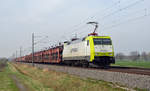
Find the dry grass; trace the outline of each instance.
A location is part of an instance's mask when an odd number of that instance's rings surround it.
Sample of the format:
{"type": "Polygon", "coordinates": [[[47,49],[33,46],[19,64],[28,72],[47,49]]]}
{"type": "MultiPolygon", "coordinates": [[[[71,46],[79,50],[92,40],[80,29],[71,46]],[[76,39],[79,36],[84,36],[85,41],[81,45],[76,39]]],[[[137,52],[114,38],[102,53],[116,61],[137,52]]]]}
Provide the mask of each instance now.
{"type": "MultiPolygon", "coordinates": [[[[114,85],[114,84],[102,81],[98,81],[90,79],[81,79],[78,77],[71,75],[70,75],[63,73],[52,71],[46,68],[44,69],[39,69],[35,67],[25,65],[21,64],[17,65],[18,64],[14,64],[15,68],[20,72],[25,75],[31,78],[33,80],[31,81],[36,81],[35,85],[36,84],[38,83],[42,84],[42,91],[50,91],[45,89],[45,88],[50,89],[54,91],[126,91],[122,89],[115,86],[114,85]]],[[[34,84],[34,83],[35,82],[31,83],[34,84]]],[[[40,89],[39,91],[41,91],[40,89]]]]}
{"type": "Polygon", "coordinates": [[[48,68],[44,68],[43,71],[44,72],[48,72],[50,70],[48,68]]]}
{"type": "Polygon", "coordinates": [[[2,72],[7,65],[8,64],[4,61],[0,61],[0,72],[2,72]]]}

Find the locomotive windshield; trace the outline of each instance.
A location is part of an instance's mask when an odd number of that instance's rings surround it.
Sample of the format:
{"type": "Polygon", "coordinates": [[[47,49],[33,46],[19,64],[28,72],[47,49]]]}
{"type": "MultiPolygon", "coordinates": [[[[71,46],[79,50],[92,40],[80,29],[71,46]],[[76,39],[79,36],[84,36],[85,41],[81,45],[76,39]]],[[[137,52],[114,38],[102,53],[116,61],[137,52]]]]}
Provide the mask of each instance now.
{"type": "Polygon", "coordinates": [[[111,40],[112,39],[104,38],[94,38],[93,41],[94,41],[94,45],[112,45],[111,40]]]}

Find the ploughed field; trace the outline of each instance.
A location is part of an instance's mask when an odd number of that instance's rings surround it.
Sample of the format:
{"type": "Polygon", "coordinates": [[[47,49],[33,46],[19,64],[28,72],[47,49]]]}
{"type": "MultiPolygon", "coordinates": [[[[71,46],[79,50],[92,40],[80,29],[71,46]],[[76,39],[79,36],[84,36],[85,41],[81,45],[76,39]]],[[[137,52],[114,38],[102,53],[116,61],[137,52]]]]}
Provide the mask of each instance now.
{"type": "Polygon", "coordinates": [[[126,91],[125,87],[123,87],[117,84],[115,84],[108,82],[95,80],[88,78],[81,78],[77,76],[66,74],[67,73],[57,72],[53,71],[46,68],[42,69],[38,68],[23,64],[21,64],[9,63],[9,62],[4,64],[6,66],[0,66],[0,67],[2,70],[0,72],[0,91],[126,91]]]}

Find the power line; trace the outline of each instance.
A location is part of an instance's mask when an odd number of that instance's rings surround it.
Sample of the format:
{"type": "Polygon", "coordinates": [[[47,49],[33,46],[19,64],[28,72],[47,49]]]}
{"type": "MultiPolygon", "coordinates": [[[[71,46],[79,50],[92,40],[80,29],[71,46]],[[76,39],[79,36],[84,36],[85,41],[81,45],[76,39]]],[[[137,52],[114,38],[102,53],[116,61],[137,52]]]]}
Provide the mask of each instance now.
{"type": "MultiPolygon", "coordinates": [[[[76,29],[75,29],[73,33],[70,33],[73,34],[74,33],[77,34],[77,30],[78,31],[82,29],[86,28],[87,25],[86,24],[82,26],[76,29]]],[[[71,36],[73,35],[69,35],[71,36]]]]}
{"type": "Polygon", "coordinates": [[[109,14],[102,17],[101,20],[104,19],[109,19],[107,18],[105,17],[109,17],[113,15],[119,13],[117,12],[121,12],[134,6],[138,4],[143,1],[145,0],[138,0],[136,1],[135,2],[128,5],[113,12],[109,14]]]}
{"type": "Polygon", "coordinates": [[[135,18],[129,19],[125,21],[121,22],[117,24],[115,24],[111,26],[107,27],[102,28],[107,30],[112,28],[115,27],[116,27],[125,23],[130,22],[136,21],[143,18],[143,17],[150,16],[150,14],[146,14],[148,15],[143,15],[135,18]]]}
{"type": "MultiPolygon", "coordinates": [[[[137,0],[137,1],[124,7],[117,10],[113,12],[102,17],[100,20],[107,19],[107,17],[109,17],[113,15],[119,13],[117,12],[121,12],[134,6],[138,4],[143,1],[145,0],[137,0]]],[[[99,20],[98,18],[97,20],[99,20]]]]}
{"type": "MultiPolygon", "coordinates": [[[[94,14],[89,17],[88,17],[84,20],[80,22],[80,23],[73,26],[67,29],[67,30],[71,30],[70,29],[73,31],[69,31],[68,33],[73,33],[74,31],[75,30],[77,30],[81,28],[75,29],[72,29],[77,27],[78,27],[83,23],[84,23],[88,20],[92,18],[100,12],[102,12],[110,9],[120,3],[120,0],[118,0],[118,1],[113,4],[113,5],[102,10],[94,14]]],[[[64,35],[66,34],[65,32],[64,35]]]]}
{"type": "Polygon", "coordinates": [[[45,36],[45,37],[36,42],[34,42],[35,45],[39,43],[49,37],[47,36],[45,36]]]}
{"type": "Polygon", "coordinates": [[[110,9],[111,9],[117,5],[120,4],[121,1],[119,0],[116,2],[111,6],[107,8],[105,8],[105,9],[94,14],[94,15],[88,18],[93,18],[94,17],[98,14],[101,13],[101,15],[103,11],[104,12],[105,10],[105,12],[110,9]]]}
{"type": "MultiPolygon", "coordinates": [[[[145,15],[147,11],[146,7],[145,9],[138,10],[134,12],[128,13],[130,14],[122,15],[123,16],[117,19],[115,19],[108,23],[107,25],[116,23],[116,21],[120,21],[122,18],[126,19],[123,17],[127,16],[134,15],[141,13],[142,11],[144,14],[145,15]]],[[[105,28],[105,25],[100,26],[103,27],[104,26],[105,28]]]]}
{"type": "MultiPolygon", "coordinates": [[[[119,13],[117,12],[121,12],[134,6],[138,4],[143,1],[145,0],[138,0],[126,6],[115,11],[102,17],[101,20],[105,19],[109,19],[106,17],[109,17],[113,15],[119,13]]],[[[105,9],[109,9],[114,6],[120,3],[120,0],[118,1],[113,5],[110,7],[105,9]]],[[[93,16],[89,17],[84,20],[84,22],[89,19],[95,17],[93,16]]],[[[78,24],[74,26],[72,27],[75,27],[80,26],[82,23],[82,22],[78,24]]],[[[74,31],[69,31],[72,33],[77,32],[73,30],[74,31]]],[[[77,29],[75,30],[77,30],[81,29],[79,28],[77,29]]]]}
{"type": "MultiPolygon", "coordinates": [[[[137,0],[137,1],[122,8],[120,8],[114,12],[111,13],[102,17],[101,19],[109,19],[106,17],[109,17],[113,15],[119,13],[117,12],[121,12],[134,6],[143,1],[145,0],[137,0]]],[[[71,28],[72,31],[67,32],[70,33],[72,33],[73,35],[73,33],[78,31],[84,28],[86,28],[85,25],[86,27],[85,23],[82,27],[81,25],[84,21],[84,24],[87,20],[91,19],[97,15],[98,14],[100,13],[98,12],[93,15],[80,22],[79,24],[75,25],[72,27],[71,28]],[[77,29],[72,29],[72,28],[76,28],[77,29]]],[[[103,11],[111,9],[113,9],[111,8],[117,5],[120,4],[120,0],[118,1],[111,6],[107,8],[106,7],[103,11]]],[[[35,44],[40,42],[41,41],[45,40],[44,39],[40,39],[42,40],[36,42],[35,44]]],[[[115,24],[117,25],[112,25],[113,27],[121,24],[115,24]]],[[[110,27],[106,28],[108,27],[104,27],[104,29],[108,29],[110,27]]],[[[126,22],[129,21],[128,19],[126,22]]],[[[131,20],[133,20],[132,18],[131,20]]],[[[82,30],[81,32],[83,32],[82,30]]],[[[138,18],[138,17],[137,16],[137,18],[138,18]]],[[[121,23],[122,25],[122,22],[121,23]]],[[[70,29],[69,28],[69,30],[70,30],[70,29]]],[[[87,31],[87,30],[86,29],[86,31],[87,31]]],[[[65,32],[65,34],[66,34],[66,33],[65,32]]],[[[81,34],[81,33],[80,32],[80,34],[81,34]]]]}

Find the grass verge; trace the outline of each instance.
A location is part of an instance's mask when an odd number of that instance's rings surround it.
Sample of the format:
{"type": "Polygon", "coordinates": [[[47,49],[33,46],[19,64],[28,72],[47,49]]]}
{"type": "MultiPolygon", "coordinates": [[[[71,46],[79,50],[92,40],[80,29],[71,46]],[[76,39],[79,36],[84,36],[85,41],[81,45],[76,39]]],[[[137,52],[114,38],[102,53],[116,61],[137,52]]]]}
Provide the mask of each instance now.
{"type": "Polygon", "coordinates": [[[22,79],[23,83],[24,83],[29,86],[32,90],[33,91],[126,91],[126,89],[123,89],[119,87],[112,83],[101,81],[99,81],[87,78],[88,79],[81,79],[78,77],[71,75],[70,75],[63,73],[52,71],[51,71],[47,69],[39,69],[35,67],[27,66],[29,65],[17,64],[9,64],[9,66],[14,73],[20,78],[18,79],[22,79]]]}
{"type": "Polygon", "coordinates": [[[139,61],[125,60],[117,60],[115,64],[112,64],[112,66],[118,66],[131,67],[137,67],[146,68],[150,68],[150,61],[139,61]]]}
{"type": "MultiPolygon", "coordinates": [[[[15,82],[14,82],[10,76],[12,75],[16,77],[19,81],[19,83],[23,84],[28,90],[29,91],[124,91],[131,90],[123,86],[117,85],[119,84],[114,84],[109,82],[101,81],[94,80],[89,78],[83,79],[80,78],[76,76],[70,75],[65,73],[57,72],[46,69],[38,69],[38,68],[27,65],[21,64],[8,63],[4,70],[1,72],[0,73],[0,91],[19,91],[18,87],[17,87],[15,82]]],[[[142,91],[141,89],[140,91],[142,91]]]]}
{"type": "MultiPolygon", "coordinates": [[[[19,90],[12,79],[11,78],[10,76],[11,72],[6,64],[5,63],[5,67],[3,66],[0,67],[2,70],[0,72],[0,91],[19,91],[19,90]]],[[[3,65],[4,65],[4,64],[3,63],[3,65]]]]}

